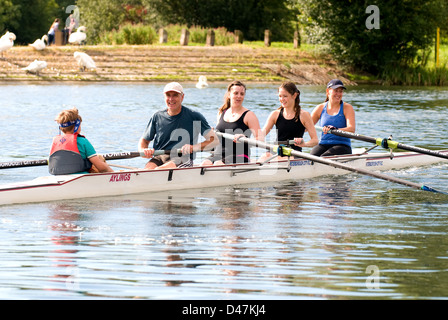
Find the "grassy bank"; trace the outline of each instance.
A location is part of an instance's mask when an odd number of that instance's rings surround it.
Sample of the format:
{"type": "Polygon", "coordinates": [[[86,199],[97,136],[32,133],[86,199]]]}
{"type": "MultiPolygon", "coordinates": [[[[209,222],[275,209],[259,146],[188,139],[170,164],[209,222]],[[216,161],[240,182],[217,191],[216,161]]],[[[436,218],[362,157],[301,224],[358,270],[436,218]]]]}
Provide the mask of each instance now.
{"type": "Polygon", "coordinates": [[[444,44],[440,46],[439,53],[439,64],[436,66],[435,59],[435,53],[433,49],[428,55],[427,63],[423,65],[418,61],[412,66],[408,66],[404,67],[398,66],[390,68],[383,73],[381,79],[384,84],[391,85],[400,85],[423,86],[448,86],[448,44],[444,44]]]}
{"type": "Polygon", "coordinates": [[[268,48],[255,43],[245,44],[212,47],[201,45],[193,46],[167,45],[112,45],[52,46],[42,51],[37,51],[27,46],[16,46],[4,53],[4,59],[0,59],[0,81],[112,81],[116,82],[149,81],[160,82],[170,81],[197,82],[199,76],[205,75],[210,83],[215,82],[227,82],[237,79],[247,82],[273,82],[277,83],[288,80],[293,81],[300,85],[316,84],[320,85],[325,84],[331,79],[338,77],[348,84],[350,84],[343,71],[339,69],[337,64],[326,55],[313,54],[307,50],[284,48],[284,44],[274,45],[268,48]],[[75,51],[83,51],[92,57],[96,64],[97,68],[93,70],[81,71],[73,56],[75,51]],[[34,60],[47,61],[47,67],[37,74],[29,74],[22,69],[34,60]]]}

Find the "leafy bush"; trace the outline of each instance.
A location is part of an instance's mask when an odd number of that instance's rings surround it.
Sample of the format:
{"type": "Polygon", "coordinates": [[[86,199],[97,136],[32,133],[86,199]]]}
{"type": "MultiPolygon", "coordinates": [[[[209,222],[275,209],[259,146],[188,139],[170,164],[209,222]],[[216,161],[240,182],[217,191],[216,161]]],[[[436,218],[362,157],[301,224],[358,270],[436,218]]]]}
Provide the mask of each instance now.
{"type": "MultiPolygon", "coordinates": [[[[400,1],[378,0],[374,2],[380,10],[377,19],[379,23],[379,29],[367,27],[367,20],[371,14],[366,12],[368,1],[313,0],[299,0],[304,12],[302,21],[311,21],[310,27],[317,26],[321,32],[316,33],[320,38],[320,43],[328,43],[332,54],[338,62],[378,75],[383,71],[396,66],[400,67],[413,64],[419,52],[433,46],[436,27],[445,25],[444,19],[447,7],[444,1],[436,0],[412,0],[400,1]]],[[[423,54],[420,61],[423,66],[427,58],[423,54]]],[[[313,39],[313,43],[319,43],[317,39],[313,39]]]]}
{"type": "Polygon", "coordinates": [[[155,30],[150,26],[139,24],[136,25],[126,24],[119,29],[108,32],[103,33],[100,37],[100,43],[112,45],[121,45],[123,44],[134,45],[154,44],[157,40],[157,34],[155,30]]]}
{"type": "MultiPolygon", "coordinates": [[[[222,46],[233,44],[235,42],[234,37],[234,33],[228,32],[225,27],[211,29],[215,32],[215,45],[222,46]]],[[[167,42],[171,44],[179,44],[180,39],[181,35],[183,29],[187,29],[187,25],[170,24],[163,28],[167,31],[168,38],[167,42]]],[[[191,43],[206,44],[207,33],[209,29],[197,26],[195,26],[188,28],[189,32],[190,32],[189,41],[191,43]]]]}

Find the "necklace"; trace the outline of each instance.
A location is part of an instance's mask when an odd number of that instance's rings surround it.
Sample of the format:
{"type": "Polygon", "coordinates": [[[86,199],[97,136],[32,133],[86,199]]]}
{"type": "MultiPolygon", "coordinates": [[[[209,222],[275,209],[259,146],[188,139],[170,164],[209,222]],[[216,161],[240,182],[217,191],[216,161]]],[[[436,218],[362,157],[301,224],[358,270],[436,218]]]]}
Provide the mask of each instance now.
{"type": "Polygon", "coordinates": [[[235,117],[240,115],[240,110],[236,110],[230,109],[230,111],[231,117],[235,117]]]}

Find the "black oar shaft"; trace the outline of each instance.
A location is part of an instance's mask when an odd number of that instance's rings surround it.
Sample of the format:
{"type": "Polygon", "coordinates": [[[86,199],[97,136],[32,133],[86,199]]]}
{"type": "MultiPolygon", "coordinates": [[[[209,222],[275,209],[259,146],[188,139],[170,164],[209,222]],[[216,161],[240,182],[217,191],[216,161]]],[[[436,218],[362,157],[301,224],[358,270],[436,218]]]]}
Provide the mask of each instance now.
{"type": "Polygon", "coordinates": [[[397,143],[397,148],[399,149],[411,151],[419,153],[427,154],[433,156],[445,159],[448,159],[448,155],[441,153],[437,151],[430,150],[414,146],[409,146],[401,143],[397,143]]]}
{"type": "MultiPolygon", "coordinates": [[[[392,140],[386,139],[376,138],[358,134],[340,130],[336,129],[330,129],[329,133],[339,136],[372,143],[382,146],[386,148],[406,150],[429,155],[445,159],[448,159],[448,155],[435,151],[419,147],[403,144],[392,140]]],[[[316,129],[321,129],[320,127],[316,129]]]]}
{"type": "MultiPolygon", "coordinates": [[[[0,162],[0,169],[15,168],[25,167],[38,166],[43,166],[48,165],[48,159],[42,159],[40,160],[30,160],[18,161],[0,162]]],[[[102,155],[106,160],[114,160],[132,158],[142,156],[141,152],[120,152],[116,153],[110,153],[102,155]]]]}
{"type": "MultiPolygon", "coordinates": [[[[0,169],[17,168],[24,167],[39,166],[43,166],[48,165],[48,159],[42,159],[40,160],[28,160],[20,161],[0,162],[0,169]]],[[[139,157],[143,157],[145,153],[139,152],[117,152],[113,153],[102,154],[105,160],[112,160],[127,159],[139,157]]],[[[172,150],[155,150],[154,156],[166,154],[170,154],[172,150]]],[[[179,157],[183,154],[179,148],[176,152],[179,157]]]]}
{"type": "Polygon", "coordinates": [[[48,165],[48,160],[46,159],[42,159],[44,160],[32,160],[16,161],[4,162],[0,163],[0,169],[15,168],[21,167],[36,166],[43,166],[48,165]]]}
{"type": "MultiPolygon", "coordinates": [[[[337,168],[349,171],[366,175],[377,178],[411,187],[415,189],[434,192],[443,193],[432,188],[422,185],[394,177],[360,168],[354,168],[345,164],[324,158],[301,152],[287,147],[283,147],[282,153],[285,155],[290,155],[295,156],[316,162],[331,166],[337,168]]],[[[280,147],[281,146],[276,145],[268,144],[264,142],[256,140],[243,137],[239,137],[238,141],[257,147],[263,148],[277,153],[280,147]]],[[[225,134],[217,132],[216,134],[221,136],[224,138],[233,140],[235,135],[225,134]]]]}

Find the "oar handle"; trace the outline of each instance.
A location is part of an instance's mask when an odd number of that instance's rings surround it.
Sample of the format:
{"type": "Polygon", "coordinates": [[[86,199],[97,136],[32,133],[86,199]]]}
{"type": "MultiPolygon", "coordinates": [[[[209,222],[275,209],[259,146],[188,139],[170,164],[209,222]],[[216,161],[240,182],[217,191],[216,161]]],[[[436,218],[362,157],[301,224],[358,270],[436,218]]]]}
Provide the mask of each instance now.
{"type": "Polygon", "coordinates": [[[293,140],[287,140],[283,141],[277,141],[274,143],[281,145],[294,145],[295,143],[295,141],[293,140]]]}
{"type": "Polygon", "coordinates": [[[154,156],[162,155],[165,154],[169,155],[173,153],[171,152],[176,152],[173,154],[176,154],[178,156],[182,156],[182,154],[183,154],[181,149],[177,149],[175,150],[155,150],[154,152],[154,156]]]}

